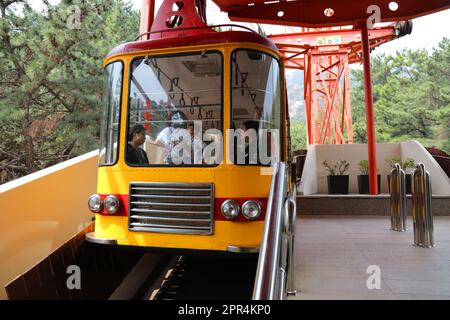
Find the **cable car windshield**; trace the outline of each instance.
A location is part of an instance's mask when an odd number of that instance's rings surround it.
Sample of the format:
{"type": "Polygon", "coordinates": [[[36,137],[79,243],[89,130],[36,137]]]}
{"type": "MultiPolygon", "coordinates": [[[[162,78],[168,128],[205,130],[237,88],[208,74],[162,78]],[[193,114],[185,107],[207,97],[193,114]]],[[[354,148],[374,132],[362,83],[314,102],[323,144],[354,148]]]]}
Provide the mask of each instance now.
{"type": "Polygon", "coordinates": [[[132,166],[156,165],[160,166],[169,165],[195,166],[208,165],[218,165],[221,161],[221,147],[212,147],[220,144],[222,125],[222,55],[217,52],[199,52],[195,53],[160,56],[139,57],[133,61],[130,79],[130,89],[128,113],[128,142],[126,150],[126,162],[132,166]]]}
{"type": "Polygon", "coordinates": [[[245,49],[238,49],[231,54],[231,88],[232,92],[231,99],[232,127],[235,131],[234,139],[229,139],[230,143],[235,143],[229,150],[233,150],[232,157],[234,163],[240,165],[271,165],[279,160],[281,147],[281,116],[282,112],[281,103],[281,83],[279,62],[273,57],[260,51],[245,49]]]}
{"type": "Polygon", "coordinates": [[[121,101],[122,84],[123,74],[123,64],[120,60],[109,64],[105,69],[104,95],[103,100],[103,111],[101,131],[100,154],[99,165],[112,165],[117,161],[119,130],[119,121],[121,101]]]}

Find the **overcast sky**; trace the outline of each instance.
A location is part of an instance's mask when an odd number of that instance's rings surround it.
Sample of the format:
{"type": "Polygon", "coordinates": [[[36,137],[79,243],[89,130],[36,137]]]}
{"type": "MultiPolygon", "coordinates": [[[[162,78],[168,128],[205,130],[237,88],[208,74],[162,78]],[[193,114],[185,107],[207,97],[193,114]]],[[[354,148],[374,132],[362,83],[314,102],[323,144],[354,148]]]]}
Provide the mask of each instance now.
{"type": "MultiPolygon", "coordinates": [[[[436,46],[442,39],[444,37],[450,38],[450,10],[446,10],[441,12],[419,18],[413,20],[413,30],[412,34],[383,45],[376,49],[373,53],[378,53],[395,54],[395,51],[405,48],[415,49],[424,48],[430,49],[436,46]]],[[[221,12],[220,10],[212,1],[208,0],[207,7],[208,22],[211,23],[217,24],[230,22],[226,13],[221,12]]],[[[267,33],[283,33],[285,28],[265,25],[263,26],[267,33]]],[[[140,9],[142,0],[132,0],[135,8],[140,9]]],[[[156,6],[158,9],[162,1],[162,0],[156,0],[156,6]]]]}
{"type": "MultiPolygon", "coordinates": [[[[395,50],[400,50],[404,48],[416,49],[423,48],[430,50],[437,45],[445,37],[450,38],[450,10],[446,10],[438,13],[426,16],[413,20],[414,24],[412,34],[383,45],[378,48],[373,52],[376,54],[380,53],[395,54],[395,50]]],[[[226,13],[220,12],[219,8],[210,0],[207,1],[207,8],[208,22],[215,24],[230,23],[226,13]]],[[[264,29],[268,34],[279,33],[284,33],[285,27],[279,27],[264,25],[264,29]]],[[[142,0],[130,0],[136,9],[140,9],[142,0]]],[[[41,1],[32,0],[32,4],[37,8],[41,6],[41,1]]],[[[156,0],[156,9],[158,9],[163,0],[156,0]]],[[[54,4],[59,2],[59,0],[51,0],[50,2],[54,4]]]]}

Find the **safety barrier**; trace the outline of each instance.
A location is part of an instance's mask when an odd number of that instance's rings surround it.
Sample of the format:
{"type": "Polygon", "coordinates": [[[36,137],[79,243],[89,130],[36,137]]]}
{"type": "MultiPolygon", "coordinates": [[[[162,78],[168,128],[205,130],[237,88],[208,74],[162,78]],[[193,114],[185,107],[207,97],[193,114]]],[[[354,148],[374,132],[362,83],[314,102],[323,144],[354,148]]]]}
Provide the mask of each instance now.
{"type": "Polygon", "coordinates": [[[434,246],[433,225],[433,218],[431,202],[432,197],[431,182],[430,175],[423,164],[424,163],[418,163],[413,175],[412,206],[412,211],[414,230],[414,245],[422,247],[430,248],[434,246]]]}
{"type": "Polygon", "coordinates": [[[90,195],[96,192],[97,182],[98,159],[99,151],[96,150],[7,183],[0,186],[0,214],[1,218],[0,229],[0,299],[6,299],[5,285],[21,274],[27,271],[45,258],[92,222],[93,214],[87,209],[87,200],[90,195]]]}
{"type": "Polygon", "coordinates": [[[390,174],[390,180],[389,178],[390,188],[390,203],[391,225],[391,230],[402,232],[406,230],[406,199],[405,178],[405,174],[404,170],[402,170],[400,165],[396,163],[390,174]]]}
{"type": "Polygon", "coordinates": [[[253,295],[253,300],[285,300],[288,296],[296,293],[294,286],[294,246],[296,203],[296,197],[295,178],[292,185],[290,194],[288,188],[289,177],[287,167],[285,163],[277,163],[274,168],[275,172],[272,178],[262,242],[260,250],[253,295]]]}

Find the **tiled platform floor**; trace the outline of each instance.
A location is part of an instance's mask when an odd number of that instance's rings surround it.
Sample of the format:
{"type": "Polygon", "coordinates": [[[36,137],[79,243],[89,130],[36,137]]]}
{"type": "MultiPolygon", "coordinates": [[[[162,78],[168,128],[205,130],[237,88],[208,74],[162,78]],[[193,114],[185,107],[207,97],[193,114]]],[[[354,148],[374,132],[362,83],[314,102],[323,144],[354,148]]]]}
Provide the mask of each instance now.
{"type": "Polygon", "coordinates": [[[436,247],[429,249],[412,246],[413,238],[412,221],[408,218],[407,231],[402,233],[390,230],[390,217],[344,216],[299,216],[297,220],[296,240],[295,273],[296,288],[301,292],[291,299],[441,299],[450,300],[450,217],[434,217],[434,232],[436,247]],[[368,290],[366,282],[369,276],[366,269],[371,265],[378,265],[381,271],[381,289],[368,290]]]}

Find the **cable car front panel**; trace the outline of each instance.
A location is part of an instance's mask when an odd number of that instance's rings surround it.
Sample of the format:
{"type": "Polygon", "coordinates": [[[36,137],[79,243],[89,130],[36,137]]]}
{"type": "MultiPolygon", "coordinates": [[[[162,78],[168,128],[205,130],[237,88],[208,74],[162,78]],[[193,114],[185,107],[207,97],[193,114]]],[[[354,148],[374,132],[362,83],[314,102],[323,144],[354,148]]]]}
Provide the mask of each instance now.
{"type": "MultiPolygon", "coordinates": [[[[286,107],[283,69],[279,54],[273,47],[253,42],[230,42],[226,43],[172,48],[115,51],[105,60],[106,80],[97,194],[101,198],[96,211],[95,232],[90,238],[92,242],[144,247],[223,251],[235,251],[259,248],[261,239],[271,179],[271,165],[261,156],[261,150],[248,150],[252,136],[244,136],[240,147],[237,138],[249,129],[263,130],[270,160],[286,160],[286,107]],[[131,130],[144,127],[146,141],[141,147],[145,152],[147,160],[137,161],[129,157],[131,130]],[[191,138],[192,146],[187,154],[175,151],[181,138],[191,138]],[[177,128],[181,133],[179,139],[168,148],[166,142],[177,128]]],[[[258,135],[255,140],[260,141],[262,136],[258,135]]]]}

